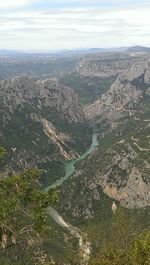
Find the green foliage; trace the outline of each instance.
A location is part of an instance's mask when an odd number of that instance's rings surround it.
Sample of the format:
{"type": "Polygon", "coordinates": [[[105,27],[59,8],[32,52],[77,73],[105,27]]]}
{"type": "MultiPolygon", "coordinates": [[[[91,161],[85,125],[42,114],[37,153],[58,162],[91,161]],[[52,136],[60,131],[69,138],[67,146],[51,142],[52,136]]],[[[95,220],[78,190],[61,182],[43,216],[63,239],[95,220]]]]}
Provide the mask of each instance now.
{"type": "Polygon", "coordinates": [[[66,261],[70,264],[68,265],[79,265],[80,264],[80,260],[79,255],[78,253],[72,252],[69,256],[68,260],[66,261]]]}
{"type": "Polygon", "coordinates": [[[6,150],[2,147],[0,147],[0,159],[3,157],[6,152],[6,150]]]}
{"type": "MultiPolygon", "coordinates": [[[[4,264],[11,265],[15,263],[15,257],[18,258],[19,254],[24,256],[21,264],[18,260],[19,265],[27,264],[33,255],[34,257],[34,251],[36,247],[38,240],[41,247],[42,243],[41,239],[44,237],[45,233],[49,234],[49,223],[47,207],[50,205],[54,205],[57,202],[58,198],[56,191],[50,189],[47,191],[42,190],[39,181],[42,172],[37,169],[30,169],[22,173],[14,174],[0,179],[0,259],[4,264]],[[25,248],[27,250],[27,254],[23,253],[25,248]]],[[[5,152],[4,148],[0,148],[0,159],[4,156],[5,152]]],[[[54,264],[51,263],[49,258],[47,258],[45,265],[54,264]]]]}
{"type": "MultiPolygon", "coordinates": [[[[112,224],[110,224],[111,228],[110,232],[108,237],[108,230],[106,233],[106,239],[104,234],[102,240],[105,240],[105,244],[100,245],[99,249],[91,258],[89,265],[126,265],[124,264],[131,265],[148,265],[150,261],[150,232],[147,227],[147,230],[140,230],[140,226],[137,224],[132,215],[132,217],[129,216],[127,211],[120,207],[116,212],[112,224]]],[[[99,233],[96,230],[95,233],[99,233]]]]}
{"type": "Polygon", "coordinates": [[[132,243],[130,253],[132,262],[135,265],[144,265],[142,264],[146,265],[150,264],[150,231],[146,232],[137,237],[132,243]]]}
{"type": "Polygon", "coordinates": [[[82,104],[84,105],[88,103],[92,103],[93,102],[108,90],[115,79],[114,77],[106,77],[108,78],[97,77],[81,76],[76,73],[73,73],[69,75],[65,75],[61,78],[61,82],[65,85],[72,87],[77,94],[78,94],[82,104]]]}
{"type": "Polygon", "coordinates": [[[121,248],[119,242],[115,245],[108,245],[103,254],[98,254],[96,258],[92,259],[91,260],[89,265],[126,265],[124,264],[133,265],[149,265],[150,263],[150,232],[146,232],[141,235],[137,237],[134,238],[132,243],[130,243],[128,248],[121,248]]]}
{"type": "Polygon", "coordinates": [[[6,154],[6,150],[2,147],[0,147],[0,164],[1,164],[3,160],[2,160],[5,154],[6,154]]]}
{"type": "Polygon", "coordinates": [[[47,219],[47,206],[52,205],[57,202],[57,197],[56,192],[51,190],[45,191],[39,189],[38,179],[40,175],[39,170],[35,169],[30,169],[20,174],[16,174],[8,177],[6,177],[0,180],[0,206],[1,234],[5,233],[8,237],[12,237],[14,234],[16,238],[16,241],[22,231],[27,229],[25,228],[28,227],[27,232],[33,232],[34,230],[41,231],[46,223],[47,219]]]}
{"type": "Polygon", "coordinates": [[[74,67],[76,63],[79,59],[77,58],[70,57],[62,58],[58,57],[58,58],[54,56],[53,58],[49,55],[45,55],[44,58],[40,56],[41,55],[34,57],[36,56],[29,55],[31,56],[26,55],[28,56],[21,56],[13,58],[8,58],[5,60],[0,61],[0,79],[5,79],[16,76],[21,75],[25,75],[34,77],[36,79],[49,78],[52,76],[57,75],[61,75],[74,67]],[[15,59],[15,64],[14,62],[15,59]]]}
{"type": "Polygon", "coordinates": [[[113,234],[112,239],[114,243],[115,241],[117,245],[119,241],[119,244],[125,248],[132,239],[135,233],[139,233],[135,230],[137,229],[137,225],[133,217],[133,215],[130,216],[128,213],[128,211],[121,207],[120,206],[117,210],[115,216],[114,214],[114,219],[112,225],[113,234]]]}

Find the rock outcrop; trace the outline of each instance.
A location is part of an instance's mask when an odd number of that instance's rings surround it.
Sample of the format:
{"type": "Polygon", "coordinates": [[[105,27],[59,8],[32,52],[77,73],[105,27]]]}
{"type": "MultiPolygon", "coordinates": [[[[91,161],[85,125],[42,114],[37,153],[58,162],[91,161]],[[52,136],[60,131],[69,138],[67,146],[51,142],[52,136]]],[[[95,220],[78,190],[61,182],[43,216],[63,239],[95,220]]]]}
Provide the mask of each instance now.
{"type": "Polygon", "coordinates": [[[22,108],[26,102],[32,105],[34,100],[36,101],[36,106],[38,109],[42,109],[42,107],[49,107],[60,113],[59,114],[62,120],[68,119],[66,120],[70,123],[84,123],[84,116],[83,111],[79,103],[77,95],[73,91],[72,89],[61,85],[57,79],[53,78],[53,79],[35,81],[32,79],[24,76],[13,79],[5,80],[0,82],[0,93],[1,103],[2,109],[6,108],[8,112],[12,113],[18,108],[22,108]]]}
{"type": "Polygon", "coordinates": [[[57,175],[60,167],[63,168],[63,162],[66,160],[71,159],[77,156],[85,146],[89,140],[87,127],[82,107],[79,103],[78,97],[71,88],[61,85],[59,81],[55,78],[46,80],[40,80],[36,81],[25,76],[21,76],[8,80],[4,80],[0,82],[0,100],[1,136],[0,144],[5,147],[10,154],[7,165],[7,170],[21,170],[27,167],[39,166],[51,174],[50,171],[57,175]],[[87,141],[83,142],[82,140],[83,134],[87,141]],[[54,171],[55,166],[58,170],[54,171]]]}
{"type": "Polygon", "coordinates": [[[91,125],[97,127],[99,142],[99,147],[86,160],[82,162],[73,176],[62,188],[61,192],[62,196],[61,206],[63,211],[70,212],[73,218],[86,219],[92,218],[97,215],[105,201],[108,201],[108,197],[113,200],[117,201],[123,206],[127,208],[144,208],[150,206],[150,117],[150,62],[146,61],[145,63],[133,65],[131,68],[120,74],[108,92],[107,92],[98,100],[93,104],[85,108],[85,114],[88,121],[91,125]],[[65,198],[65,191],[70,190],[69,198],[65,198]]]}
{"type": "Polygon", "coordinates": [[[99,99],[90,106],[85,107],[85,115],[88,121],[92,124],[98,124],[104,120],[108,120],[111,122],[116,121],[121,118],[128,115],[132,115],[135,111],[136,105],[140,104],[140,100],[144,97],[146,93],[150,93],[150,61],[140,64],[134,64],[131,68],[120,74],[109,90],[99,99]]]}
{"type": "Polygon", "coordinates": [[[136,63],[136,62],[143,61],[143,58],[135,58],[129,54],[107,53],[103,54],[96,54],[92,56],[86,57],[80,61],[77,70],[82,76],[101,77],[109,77],[113,76],[116,77],[127,69],[129,69],[132,65],[136,63]]]}

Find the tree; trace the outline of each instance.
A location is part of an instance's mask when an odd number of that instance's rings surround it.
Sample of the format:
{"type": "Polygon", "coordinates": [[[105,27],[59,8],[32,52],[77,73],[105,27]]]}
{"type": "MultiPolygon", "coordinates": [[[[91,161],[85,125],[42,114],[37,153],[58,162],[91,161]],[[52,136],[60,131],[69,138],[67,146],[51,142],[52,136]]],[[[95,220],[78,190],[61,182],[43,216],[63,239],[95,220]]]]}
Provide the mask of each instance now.
{"type": "MultiPolygon", "coordinates": [[[[38,180],[42,172],[37,169],[29,169],[22,173],[14,174],[4,177],[0,179],[0,251],[3,251],[8,248],[16,247],[17,245],[21,245],[22,247],[29,246],[33,245],[34,239],[47,230],[48,219],[48,215],[47,206],[56,204],[58,197],[56,191],[51,189],[47,191],[43,190],[38,180]]],[[[0,160],[1,162],[5,152],[3,148],[0,148],[0,160]]]]}

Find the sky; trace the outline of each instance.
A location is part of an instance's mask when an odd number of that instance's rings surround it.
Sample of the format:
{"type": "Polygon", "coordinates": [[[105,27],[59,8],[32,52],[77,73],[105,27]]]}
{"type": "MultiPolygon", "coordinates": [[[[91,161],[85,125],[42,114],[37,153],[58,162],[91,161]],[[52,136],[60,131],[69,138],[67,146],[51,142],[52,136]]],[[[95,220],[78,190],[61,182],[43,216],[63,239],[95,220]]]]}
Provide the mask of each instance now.
{"type": "Polygon", "coordinates": [[[87,48],[97,48],[126,47],[137,45],[147,46],[150,47],[150,0],[68,0],[0,0],[0,49],[40,51],[62,50],[66,49],[87,48]]]}

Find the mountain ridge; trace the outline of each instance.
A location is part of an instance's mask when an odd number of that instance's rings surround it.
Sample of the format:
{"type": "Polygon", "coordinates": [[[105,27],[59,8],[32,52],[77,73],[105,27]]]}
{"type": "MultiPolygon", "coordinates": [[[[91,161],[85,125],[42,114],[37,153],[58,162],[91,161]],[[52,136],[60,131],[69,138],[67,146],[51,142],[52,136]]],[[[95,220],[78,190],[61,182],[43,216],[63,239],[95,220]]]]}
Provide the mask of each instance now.
{"type": "Polygon", "coordinates": [[[59,163],[61,168],[60,173],[64,173],[64,162],[67,160],[77,156],[84,146],[82,142],[82,136],[84,132],[87,142],[85,145],[90,141],[88,137],[88,128],[84,116],[83,110],[79,103],[78,97],[71,88],[61,85],[59,81],[55,78],[44,80],[40,80],[36,81],[25,76],[21,76],[13,79],[1,81],[0,84],[0,92],[1,102],[0,106],[1,126],[1,145],[5,147],[11,154],[8,159],[7,170],[21,170],[24,168],[38,166],[46,170],[50,173],[51,170],[54,171],[53,167],[59,170],[59,163]],[[79,144],[76,144],[78,139],[79,144]]]}
{"type": "Polygon", "coordinates": [[[150,180],[149,176],[150,172],[150,162],[149,158],[150,150],[149,132],[150,122],[150,110],[149,106],[150,100],[150,62],[147,61],[142,64],[136,64],[119,75],[111,87],[101,98],[91,105],[84,108],[86,118],[91,126],[96,128],[99,140],[99,147],[84,161],[78,165],[76,172],[69,181],[63,185],[61,190],[62,196],[62,206],[60,206],[65,212],[69,212],[73,219],[78,220],[92,218],[98,213],[99,206],[103,204],[103,196],[107,195],[111,199],[116,201],[123,206],[130,209],[150,207],[150,180]],[[64,199],[66,189],[72,190],[69,195],[69,199],[64,199]],[[99,204],[97,210],[94,206],[99,204]],[[83,188],[78,190],[79,187],[83,188]]]}

